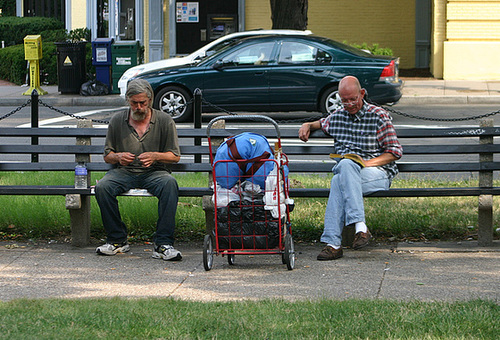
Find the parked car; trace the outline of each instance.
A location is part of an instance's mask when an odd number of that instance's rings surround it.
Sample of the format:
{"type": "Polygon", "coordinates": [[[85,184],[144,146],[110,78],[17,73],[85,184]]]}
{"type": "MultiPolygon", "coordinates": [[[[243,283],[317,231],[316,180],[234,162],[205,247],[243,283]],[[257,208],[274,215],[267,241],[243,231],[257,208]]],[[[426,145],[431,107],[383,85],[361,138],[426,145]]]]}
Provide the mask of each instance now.
{"type": "Polygon", "coordinates": [[[176,57],[157,61],[139,65],[129,68],[121,77],[118,82],[118,86],[120,90],[120,95],[124,97],[125,95],[127,84],[130,79],[143,73],[144,73],[173,66],[185,65],[200,61],[204,58],[213,54],[224,47],[237,40],[247,37],[260,35],[281,34],[298,34],[309,35],[313,33],[309,30],[302,31],[298,30],[276,29],[274,30],[255,30],[231,33],[221,37],[205,45],[189,55],[181,57],[176,57]]]}
{"type": "Polygon", "coordinates": [[[176,66],[141,74],[136,77],[145,79],[151,84],[155,93],[154,107],[170,113],[176,121],[192,120],[193,105],[189,104],[196,88],[202,91],[205,112],[216,110],[271,112],[275,111],[317,111],[325,113],[332,112],[339,104],[337,90],[340,79],[347,75],[355,75],[367,91],[368,99],[379,104],[396,103],[401,97],[402,81],[398,78],[399,58],[387,56],[376,56],[361,50],[327,38],[310,35],[268,35],[241,39],[234,42],[196,64],[176,66]]]}

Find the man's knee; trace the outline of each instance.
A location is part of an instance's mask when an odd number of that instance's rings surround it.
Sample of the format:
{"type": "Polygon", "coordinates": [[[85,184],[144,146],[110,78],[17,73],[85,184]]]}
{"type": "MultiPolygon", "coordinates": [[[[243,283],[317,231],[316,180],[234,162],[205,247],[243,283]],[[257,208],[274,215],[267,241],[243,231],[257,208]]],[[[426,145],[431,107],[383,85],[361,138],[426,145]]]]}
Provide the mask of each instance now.
{"type": "Polygon", "coordinates": [[[165,175],[167,176],[162,176],[160,182],[159,180],[159,185],[162,189],[163,194],[164,193],[173,194],[177,194],[179,189],[178,188],[178,184],[176,180],[173,176],[169,175],[165,175]]]}

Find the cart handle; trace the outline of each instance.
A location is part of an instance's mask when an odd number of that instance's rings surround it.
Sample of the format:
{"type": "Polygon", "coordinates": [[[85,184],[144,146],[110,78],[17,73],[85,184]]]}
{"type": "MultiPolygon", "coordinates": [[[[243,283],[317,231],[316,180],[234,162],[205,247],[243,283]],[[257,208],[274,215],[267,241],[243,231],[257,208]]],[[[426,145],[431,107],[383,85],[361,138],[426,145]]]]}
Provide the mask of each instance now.
{"type": "Polygon", "coordinates": [[[207,128],[207,137],[210,138],[210,130],[213,124],[218,121],[221,120],[226,120],[245,119],[253,121],[262,121],[271,123],[274,127],[276,129],[277,137],[279,140],[281,138],[278,124],[271,118],[267,116],[261,115],[227,115],[225,116],[220,116],[213,119],[208,123],[207,128]]]}

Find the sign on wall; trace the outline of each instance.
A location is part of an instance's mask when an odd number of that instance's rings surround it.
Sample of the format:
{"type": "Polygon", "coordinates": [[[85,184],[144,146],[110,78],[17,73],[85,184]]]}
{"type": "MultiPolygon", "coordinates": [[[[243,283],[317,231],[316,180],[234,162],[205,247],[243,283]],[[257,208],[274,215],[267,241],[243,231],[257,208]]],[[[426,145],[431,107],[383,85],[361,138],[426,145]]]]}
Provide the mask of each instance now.
{"type": "Polygon", "coordinates": [[[176,2],[176,22],[181,23],[185,22],[188,23],[199,23],[199,2],[176,2]]]}

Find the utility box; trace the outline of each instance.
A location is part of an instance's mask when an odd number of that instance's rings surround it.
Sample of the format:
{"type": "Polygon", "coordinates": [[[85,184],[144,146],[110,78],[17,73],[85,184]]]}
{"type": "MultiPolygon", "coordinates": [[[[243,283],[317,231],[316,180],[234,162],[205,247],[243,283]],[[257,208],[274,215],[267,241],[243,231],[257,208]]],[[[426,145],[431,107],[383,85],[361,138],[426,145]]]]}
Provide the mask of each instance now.
{"type": "Polygon", "coordinates": [[[41,95],[47,94],[47,91],[41,89],[40,84],[40,68],[39,64],[42,57],[42,44],[41,35],[27,35],[24,39],[25,60],[29,61],[29,66],[30,88],[22,95],[31,95],[34,90],[35,90],[41,95]]]}
{"type": "Polygon", "coordinates": [[[42,59],[42,44],[41,35],[27,35],[24,39],[25,60],[38,60],[42,59]]]}
{"type": "Polygon", "coordinates": [[[118,81],[125,71],[131,67],[135,66],[140,64],[140,45],[138,41],[137,42],[127,43],[122,42],[116,43],[112,45],[112,80],[113,84],[112,89],[112,93],[120,93],[120,89],[118,87],[118,81]]]}
{"type": "Polygon", "coordinates": [[[111,47],[113,42],[113,38],[96,38],[92,43],[92,64],[96,69],[96,79],[107,85],[111,93],[112,78],[111,75],[112,58],[112,54],[111,47]]]}
{"type": "Polygon", "coordinates": [[[79,93],[81,86],[86,80],[86,66],[85,62],[86,56],[86,42],[55,42],[57,50],[57,59],[58,81],[58,89],[62,94],[71,93],[79,93]]]}

